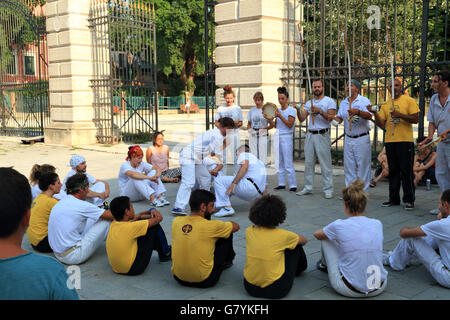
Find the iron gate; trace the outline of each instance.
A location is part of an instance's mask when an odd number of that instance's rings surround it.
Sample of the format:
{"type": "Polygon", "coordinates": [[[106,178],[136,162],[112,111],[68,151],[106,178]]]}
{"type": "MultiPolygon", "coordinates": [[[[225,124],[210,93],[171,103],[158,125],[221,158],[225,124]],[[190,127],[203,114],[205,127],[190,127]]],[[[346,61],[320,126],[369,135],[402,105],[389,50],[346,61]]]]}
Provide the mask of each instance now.
{"type": "Polygon", "coordinates": [[[25,137],[43,136],[44,126],[50,122],[50,111],[48,91],[48,63],[46,31],[46,18],[44,14],[44,10],[39,1],[23,0],[0,0],[0,134],[25,137]]]}
{"type": "Polygon", "coordinates": [[[215,27],[214,16],[214,8],[218,1],[205,0],[204,3],[205,45],[204,47],[205,51],[205,86],[206,108],[206,130],[213,129],[214,127],[214,114],[216,106],[215,102],[216,98],[215,71],[216,66],[215,65],[214,53],[215,47],[215,40],[214,36],[215,32],[214,25],[215,27]]]}
{"type": "Polygon", "coordinates": [[[93,41],[94,77],[91,81],[94,94],[94,122],[98,129],[97,139],[99,143],[116,143],[120,140],[127,141],[144,138],[148,140],[150,135],[154,130],[158,130],[157,94],[156,43],[156,31],[154,5],[150,6],[148,1],[141,0],[131,1],[118,1],[92,0],[90,11],[90,27],[93,41]]]}
{"type": "MultiPolygon", "coordinates": [[[[420,119],[416,136],[426,134],[424,118],[429,99],[433,93],[430,84],[430,78],[436,70],[450,67],[450,58],[448,52],[450,46],[448,13],[449,0],[314,0],[293,1],[293,7],[287,6],[287,16],[302,20],[305,50],[307,54],[311,78],[320,78],[324,80],[325,94],[335,99],[338,105],[347,96],[344,88],[348,73],[348,67],[342,33],[344,32],[348,40],[352,70],[352,78],[362,82],[362,94],[370,99],[373,105],[381,104],[388,99],[387,84],[391,76],[391,66],[386,35],[389,34],[393,50],[395,76],[402,79],[403,87],[409,95],[416,99],[420,108],[420,119]]],[[[291,20],[286,31],[288,40],[295,53],[282,70],[282,80],[285,85],[295,86],[301,103],[306,103],[309,91],[305,65],[303,60],[297,27],[291,20]]],[[[336,128],[333,137],[334,163],[342,161],[341,151],[343,132],[343,128],[336,128]]],[[[304,157],[302,143],[304,136],[302,130],[307,129],[303,123],[296,131],[294,150],[295,158],[300,159],[304,157]]],[[[374,156],[380,151],[384,138],[384,130],[375,127],[373,139],[374,156]]]]}

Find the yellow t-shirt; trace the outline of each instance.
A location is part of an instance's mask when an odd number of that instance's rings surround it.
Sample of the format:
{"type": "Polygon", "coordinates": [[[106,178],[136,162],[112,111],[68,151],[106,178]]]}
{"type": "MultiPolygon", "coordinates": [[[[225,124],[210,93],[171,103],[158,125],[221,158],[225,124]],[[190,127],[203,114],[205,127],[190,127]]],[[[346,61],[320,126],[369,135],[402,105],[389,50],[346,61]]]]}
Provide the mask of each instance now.
{"type": "Polygon", "coordinates": [[[246,281],[254,285],[264,288],[280,278],[285,273],[285,257],[284,253],[285,249],[294,249],[298,244],[299,238],[297,234],[289,231],[277,228],[269,228],[257,226],[251,226],[246,229],[246,263],[244,269],[244,277],[246,281]]]}
{"type": "Polygon", "coordinates": [[[109,262],[114,272],[119,273],[128,273],[132,266],[136,257],[137,251],[138,251],[137,238],[146,234],[148,229],[148,220],[128,221],[115,221],[114,219],[110,226],[106,242],[106,249],[109,262]]]}
{"type": "MultiPolygon", "coordinates": [[[[385,142],[414,142],[412,124],[402,119],[401,118],[399,123],[395,124],[394,135],[392,135],[392,125],[390,112],[392,111],[392,100],[389,100],[383,104],[379,113],[380,118],[386,121],[385,130],[386,128],[385,138],[385,142]]],[[[398,111],[403,114],[409,115],[421,112],[415,100],[410,97],[405,95],[401,95],[400,97],[394,100],[394,108],[398,111]]]]}
{"type": "Polygon", "coordinates": [[[28,229],[27,230],[27,236],[29,241],[32,245],[37,246],[48,234],[48,224],[50,213],[54,205],[59,201],[54,198],[49,197],[41,192],[35,199],[32,204],[31,209],[31,215],[28,229]]]}
{"type": "Polygon", "coordinates": [[[215,244],[218,238],[228,238],[232,230],[232,223],[213,220],[208,220],[200,216],[187,216],[183,217],[176,217],[172,223],[172,273],[182,280],[189,282],[200,282],[206,279],[210,274],[213,268],[214,262],[214,258],[215,244]]]}

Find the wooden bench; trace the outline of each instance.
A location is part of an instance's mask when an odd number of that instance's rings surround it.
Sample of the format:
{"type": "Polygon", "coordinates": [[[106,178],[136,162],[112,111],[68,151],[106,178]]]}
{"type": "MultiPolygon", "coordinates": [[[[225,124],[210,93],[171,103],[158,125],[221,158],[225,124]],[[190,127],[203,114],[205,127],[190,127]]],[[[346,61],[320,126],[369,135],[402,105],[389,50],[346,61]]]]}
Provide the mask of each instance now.
{"type": "MultiPolygon", "coordinates": [[[[196,104],[192,104],[190,107],[190,113],[195,112],[200,112],[199,106],[196,104]]],[[[185,105],[186,104],[181,104],[180,107],[181,112],[183,113],[187,112],[185,105]]]]}

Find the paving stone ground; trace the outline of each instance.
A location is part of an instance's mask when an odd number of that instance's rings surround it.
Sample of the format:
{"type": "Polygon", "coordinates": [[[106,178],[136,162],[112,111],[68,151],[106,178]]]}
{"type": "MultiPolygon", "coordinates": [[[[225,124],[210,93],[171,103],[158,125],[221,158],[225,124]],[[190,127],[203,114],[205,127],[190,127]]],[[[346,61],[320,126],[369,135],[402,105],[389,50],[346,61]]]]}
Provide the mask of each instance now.
{"type": "MultiPolygon", "coordinates": [[[[171,262],[160,263],[155,252],[148,267],[142,275],[132,277],[115,274],[109,265],[106,253],[105,245],[101,245],[92,257],[85,263],[81,265],[81,288],[78,292],[81,299],[92,300],[131,299],[162,300],[252,300],[243,287],[243,271],[245,263],[245,229],[251,224],[247,217],[250,204],[238,199],[233,199],[232,204],[237,212],[235,216],[221,219],[226,221],[232,220],[240,224],[241,230],[234,234],[234,247],[236,254],[233,266],[225,271],[215,287],[208,289],[187,288],[180,285],[174,280],[170,272],[171,262]]],[[[320,256],[320,242],[313,237],[313,232],[338,218],[345,218],[342,201],[339,197],[344,186],[343,168],[335,168],[334,184],[336,196],[332,199],[325,199],[321,190],[321,176],[316,174],[314,193],[303,197],[296,196],[293,192],[272,190],[277,184],[277,175],[269,175],[268,180],[269,192],[280,195],[285,201],[288,209],[287,219],[280,227],[306,236],[309,241],[304,248],[308,259],[308,269],[296,279],[290,293],[283,299],[290,300],[306,299],[319,300],[343,300],[348,299],[335,293],[330,286],[326,274],[316,270],[315,265],[320,256]]],[[[41,144],[23,145],[18,138],[0,137],[0,166],[12,166],[28,177],[31,168],[34,163],[51,163],[57,167],[57,172],[63,179],[70,169],[68,165],[70,156],[80,153],[86,157],[89,173],[108,182],[111,187],[111,199],[118,195],[117,177],[120,165],[125,159],[128,145],[104,146],[100,145],[74,148],[41,144]]],[[[429,214],[429,210],[437,208],[440,192],[438,186],[432,186],[432,191],[426,191],[424,187],[417,187],[415,209],[407,212],[400,206],[384,208],[379,205],[388,198],[388,181],[381,181],[376,188],[370,189],[369,200],[366,212],[367,216],[379,219],[383,224],[385,250],[392,250],[400,239],[399,230],[404,226],[417,226],[433,220],[437,217],[429,214]]],[[[438,285],[423,266],[413,266],[397,273],[388,267],[388,285],[384,293],[371,300],[413,300],[420,299],[443,300],[450,299],[450,291],[438,285]]],[[[170,243],[171,235],[171,223],[174,217],[171,213],[172,205],[161,209],[163,217],[162,226],[170,243]]],[[[204,129],[188,123],[186,119],[178,124],[177,130],[192,132],[191,137],[204,129]]],[[[168,199],[173,205],[179,184],[166,184],[168,199]]],[[[303,163],[296,162],[298,188],[303,187],[303,163]]],[[[150,206],[148,200],[134,203],[136,212],[147,210],[150,206]]],[[[172,146],[181,141],[177,137],[172,142],[168,137],[176,137],[169,129],[166,140],[172,146]]],[[[159,118],[162,124],[171,123],[176,115],[159,118]]],[[[23,243],[24,250],[33,250],[25,236],[23,243]]],[[[171,166],[176,166],[177,160],[173,158],[171,166]]]]}

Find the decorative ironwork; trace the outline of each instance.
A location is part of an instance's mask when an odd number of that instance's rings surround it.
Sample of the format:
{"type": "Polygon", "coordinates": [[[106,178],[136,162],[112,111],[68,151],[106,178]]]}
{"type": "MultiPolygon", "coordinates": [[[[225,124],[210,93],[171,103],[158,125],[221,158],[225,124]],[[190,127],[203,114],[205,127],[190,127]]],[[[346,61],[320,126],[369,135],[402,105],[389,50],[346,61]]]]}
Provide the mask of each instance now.
{"type": "Polygon", "coordinates": [[[131,141],[143,135],[148,135],[158,129],[157,68],[156,59],[156,30],[154,4],[143,0],[128,1],[116,0],[91,0],[90,17],[90,27],[93,41],[94,77],[91,82],[94,93],[94,122],[98,129],[97,140],[101,143],[116,143],[120,140],[131,141]]]}
{"type": "Polygon", "coordinates": [[[22,0],[0,0],[0,134],[27,137],[43,136],[44,126],[50,122],[50,111],[48,91],[48,65],[47,44],[45,23],[46,19],[40,4],[32,5],[32,1],[22,0]]]}
{"type": "MultiPolygon", "coordinates": [[[[313,78],[320,78],[324,80],[325,94],[335,99],[339,105],[340,101],[346,97],[345,88],[348,67],[342,37],[343,31],[347,36],[350,50],[352,70],[352,78],[359,80],[364,88],[362,94],[370,99],[373,105],[378,105],[390,98],[387,88],[390,77],[390,60],[386,40],[386,23],[390,31],[394,56],[395,77],[402,79],[403,87],[413,98],[417,99],[420,110],[420,116],[417,135],[424,135],[424,121],[426,106],[432,94],[430,83],[431,75],[438,69],[450,67],[449,44],[449,23],[448,16],[449,0],[338,0],[298,1],[294,0],[292,7],[288,7],[288,17],[294,16],[293,21],[289,21],[291,37],[289,52],[296,52],[282,70],[281,80],[287,85],[296,87],[299,93],[300,103],[305,103],[308,98],[304,94],[307,83],[306,71],[303,62],[298,33],[294,35],[294,23],[296,15],[301,17],[305,39],[305,49],[308,54],[309,69],[313,78]]],[[[294,157],[300,159],[304,157],[302,144],[306,127],[303,123],[296,131],[294,147],[294,157]]],[[[334,148],[333,153],[338,156],[334,158],[335,163],[343,161],[339,151],[342,146],[343,129],[336,128],[332,135],[334,148]]],[[[373,143],[374,155],[381,149],[384,138],[384,131],[375,126],[373,143]]]]}

